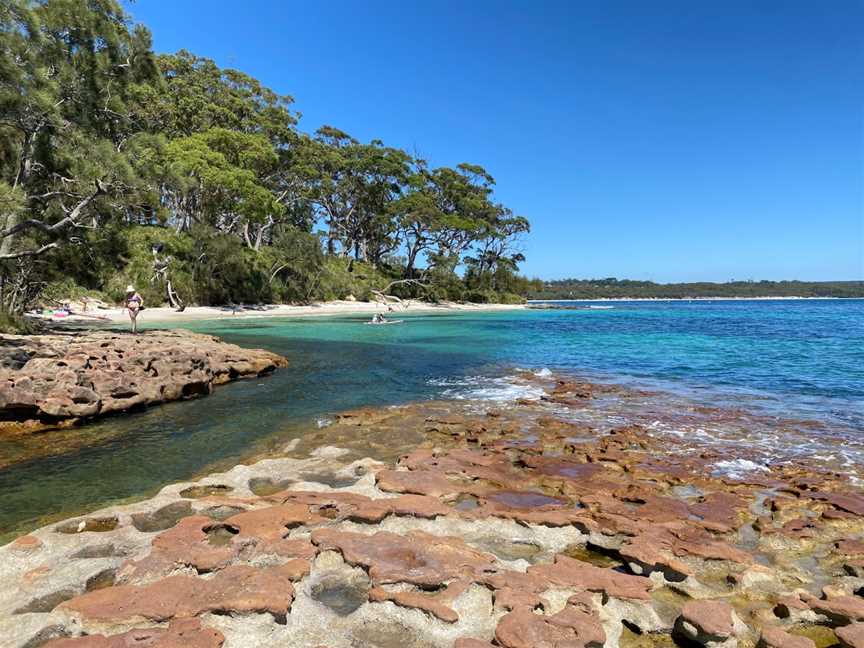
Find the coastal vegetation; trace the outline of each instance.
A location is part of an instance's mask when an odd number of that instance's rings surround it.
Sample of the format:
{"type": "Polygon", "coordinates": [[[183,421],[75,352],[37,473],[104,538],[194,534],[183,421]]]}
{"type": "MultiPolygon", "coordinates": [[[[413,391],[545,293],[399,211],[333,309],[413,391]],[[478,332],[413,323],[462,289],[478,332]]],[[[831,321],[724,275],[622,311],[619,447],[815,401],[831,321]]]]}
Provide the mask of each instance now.
{"type": "Polygon", "coordinates": [[[716,298],[798,297],[864,298],[864,281],[805,282],[801,281],[732,281],[725,283],[702,282],[661,284],[649,281],[621,280],[614,278],[600,279],[567,279],[543,282],[541,288],[532,290],[530,298],[542,300],[584,299],[683,299],[716,298]]]}
{"type": "Polygon", "coordinates": [[[156,55],[147,28],[132,23],[116,0],[9,0],[0,4],[0,310],[7,319],[59,296],[86,294],[117,302],[129,282],[136,285],[148,304],[219,304],[249,302],[302,302],[350,297],[363,300],[390,284],[397,295],[435,300],[520,301],[534,284],[518,276],[519,238],[530,230],[529,222],[494,198],[495,179],[477,163],[442,168],[376,139],[364,142],[331,125],[304,133],[292,98],[271,90],[252,77],[186,51],[156,55]]]}

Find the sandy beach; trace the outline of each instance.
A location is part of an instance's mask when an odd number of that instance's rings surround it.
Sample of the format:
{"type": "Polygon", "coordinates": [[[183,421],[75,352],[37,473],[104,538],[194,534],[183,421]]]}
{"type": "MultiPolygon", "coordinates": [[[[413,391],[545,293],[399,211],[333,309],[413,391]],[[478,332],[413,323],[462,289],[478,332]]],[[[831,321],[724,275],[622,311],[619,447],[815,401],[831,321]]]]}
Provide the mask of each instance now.
{"type": "MultiPolygon", "coordinates": [[[[306,305],[279,305],[275,304],[255,306],[191,306],[180,312],[168,307],[146,307],[139,317],[139,323],[144,324],[156,322],[174,322],[244,317],[296,317],[341,315],[386,313],[388,308],[380,303],[351,301],[333,301],[306,305]]],[[[525,309],[525,305],[515,304],[431,303],[411,300],[399,305],[393,305],[392,317],[402,314],[423,313],[440,313],[456,311],[496,311],[525,309]]],[[[39,315],[41,319],[60,322],[102,322],[128,323],[128,314],[124,308],[95,308],[84,313],[80,308],[73,308],[73,314],[60,318],[49,315],[39,315]]]]}

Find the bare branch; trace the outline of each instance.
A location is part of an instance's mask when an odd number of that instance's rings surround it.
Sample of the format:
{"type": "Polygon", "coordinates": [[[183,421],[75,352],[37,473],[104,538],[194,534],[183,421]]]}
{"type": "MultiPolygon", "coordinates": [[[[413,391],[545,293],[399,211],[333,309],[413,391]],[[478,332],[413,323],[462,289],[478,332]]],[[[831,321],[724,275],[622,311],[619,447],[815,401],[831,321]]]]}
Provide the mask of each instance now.
{"type": "Polygon", "coordinates": [[[37,229],[46,233],[55,233],[63,230],[71,226],[78,226],[78,221],[84,209],[96,198],[101,194],[105,193],[106,189],[102,183],[97,181],[96,186],[96,190],[78,202],[76,206],[67,212],[67,216],[52,225],[48,225],[43,221],[36,219],[27,219],[19,222],[12,226],[0,231],[0,239],[15,235],[23,231],[31,229],[37,229]]]}
{"type": "Polygon", "coordinates": [[[52,249],[59,247],[58,242],[53,242],[44,245],[37,249],[24,250],[0,255],[0,259],[4,260],[38,256],[52,249]]]}

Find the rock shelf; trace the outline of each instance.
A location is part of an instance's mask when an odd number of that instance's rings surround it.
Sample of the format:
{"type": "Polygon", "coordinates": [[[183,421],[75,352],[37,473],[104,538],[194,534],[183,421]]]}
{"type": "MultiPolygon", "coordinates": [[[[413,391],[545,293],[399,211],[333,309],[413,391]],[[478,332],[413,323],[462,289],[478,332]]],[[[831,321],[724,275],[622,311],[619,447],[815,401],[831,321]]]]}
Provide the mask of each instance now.
{"type": "Polygon", "coordinates": [[[0,432],[26,432],[48,428],[165,402],[192,398],[209,394],[213,387],[236,379],[263,375],[287,364],[285,359],[274,353],[258,349],[246,349],[222,341],[215,337],[181,330],[152,330],[135,335],[114,331],[64,330],[36,336],[0,335],[0,432]]]}
{"type": "Polygon", "coordinates": [[[188,483],[169,485],[151,500],[110,508],[34,531],[0,549],[0,644],[16,648],[110,648],[126,646],[257,648],[287,646],[303,648],[642,648],[673,645],[718,648],[820,648],[864,645],[864,498],[850,476],[804,460],[773,465],[749,475],[724,476],[711,468],[719,459],[736,459],[732,453],[653,434],[641,425],[589,427],[569,417],[600,392],[583,383],[549,382],[544,399],[507,407],[441,401],[348,412],[286,448],[284,454],[188,483]]]}

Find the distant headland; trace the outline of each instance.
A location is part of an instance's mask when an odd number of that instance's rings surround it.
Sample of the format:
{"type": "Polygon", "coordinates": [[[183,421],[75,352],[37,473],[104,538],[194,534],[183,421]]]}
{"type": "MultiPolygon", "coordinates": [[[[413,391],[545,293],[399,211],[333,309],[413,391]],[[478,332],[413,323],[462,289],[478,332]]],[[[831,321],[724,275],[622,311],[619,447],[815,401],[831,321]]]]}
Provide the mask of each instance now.
{"type": "Polygon", "coordinates": [[[599,279],[567,279],[544,282],[542,288],[531,293],[529,298],[535,300],[643,299],[691,299],[792,298],[864,298],[864,281],[832,281],[818,282],[796,281],[732,281],[723,283],[703,282],[662,284],[653,282],[611,278],[599,279]]]}

